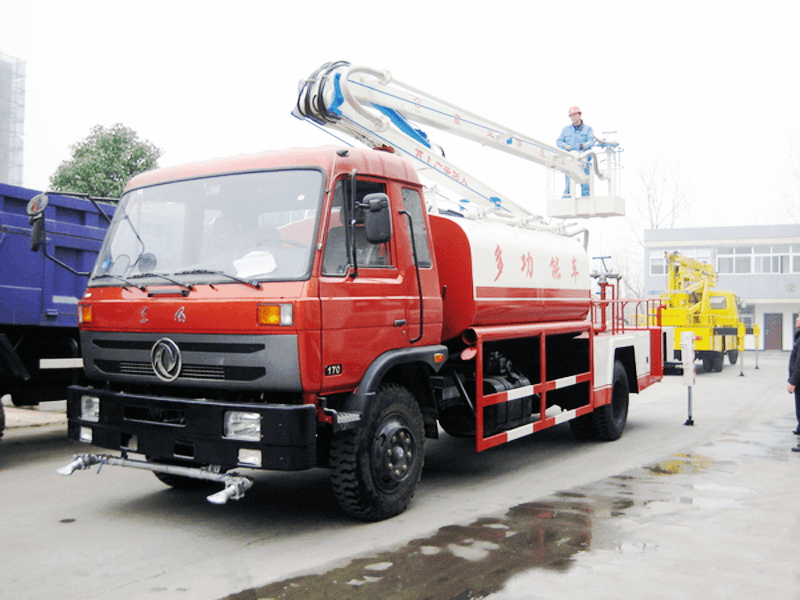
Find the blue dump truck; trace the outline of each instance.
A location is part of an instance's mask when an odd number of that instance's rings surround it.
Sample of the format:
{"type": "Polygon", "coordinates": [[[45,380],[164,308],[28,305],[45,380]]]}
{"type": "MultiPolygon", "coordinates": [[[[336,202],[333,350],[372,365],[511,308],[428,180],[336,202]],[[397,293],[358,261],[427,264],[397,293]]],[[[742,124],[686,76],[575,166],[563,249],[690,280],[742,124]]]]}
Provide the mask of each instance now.
{"type": "MultiPolygon", "coordinates": [[[[64,399],[66,387],[81,382],[83,377],[77,322],[77,304],[82,295],[116,206],[112,200],[54,194],[43,195],[33,190],[0,184],[0,397],[10,394],[14,405],[33,405],[43,401],[64,399]],[[42,214],[46,215],[47,231],[40,231],[39,249],[32,253],[32,223],[42,214]]],[[[0,436],[5,423],[0,402],[0,436]]],[[[46,219],[40,219],[40,228],[46,219]]]]}

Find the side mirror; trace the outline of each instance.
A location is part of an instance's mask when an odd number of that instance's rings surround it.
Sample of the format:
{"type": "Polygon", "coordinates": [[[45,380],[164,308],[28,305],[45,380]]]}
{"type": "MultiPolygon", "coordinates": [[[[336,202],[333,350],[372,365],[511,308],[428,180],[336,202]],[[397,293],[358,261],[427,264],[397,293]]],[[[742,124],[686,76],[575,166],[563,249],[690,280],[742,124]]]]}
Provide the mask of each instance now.
{"type": "Polygon", "coordinates": [[[391,215],[389,209],[389,200],[387,195],[383,193],[373,193],[364,197],[362,206],[365,210],[364,215],[365,235],[368,242],[372,244],[382,244],[391,240],[391,215]]]}
{"type": "Polygon", "coordinates": [[[49,198],[46,193],[40,193],[31,199],[26,206],[26,211],[29,217],[35,217],[42,214],[49,203],[49,198]]]}

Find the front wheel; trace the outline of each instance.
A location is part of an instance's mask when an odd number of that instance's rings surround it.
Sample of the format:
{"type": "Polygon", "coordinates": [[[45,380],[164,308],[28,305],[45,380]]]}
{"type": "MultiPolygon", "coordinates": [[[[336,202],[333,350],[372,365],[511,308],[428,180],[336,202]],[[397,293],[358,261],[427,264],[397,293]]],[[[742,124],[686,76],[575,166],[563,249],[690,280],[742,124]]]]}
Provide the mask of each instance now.
{"type": "Polygon", "coordinates": [[[424,461],[424,426],[419,408],[412,394],[404,387],[393,384],[384,384],[379,390],[373,402],[365,411],[363,425],[357,429],[336,434],[331,441],[331,481],[334,493],[341,508],[352,516],[371,521],[387,519],[403,512],[409,504],[421,475],[424,461]]]}

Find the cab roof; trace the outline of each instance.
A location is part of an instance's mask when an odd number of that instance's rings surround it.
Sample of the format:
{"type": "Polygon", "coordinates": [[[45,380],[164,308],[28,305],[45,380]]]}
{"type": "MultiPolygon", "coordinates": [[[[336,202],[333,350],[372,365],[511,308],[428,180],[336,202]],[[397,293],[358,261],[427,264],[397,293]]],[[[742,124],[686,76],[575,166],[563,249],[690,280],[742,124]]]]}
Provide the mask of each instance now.
{"type": "Polygon", "coordinates": [[[349,172],[356,168],[359,175],[377,175],[420,185],[415,171],[408,161],[388,152],[369,149],[325,146],[314,148],[294,148],[282,150],[273,150],[250,154],[242,154],[229,157],[217,158],[158,169],[146,172],[132,178],[125,188],[125,192],[135,189],[163,183],[232,173],[300,167],[317,167],[334,176],[342,172],[349,172]]]}

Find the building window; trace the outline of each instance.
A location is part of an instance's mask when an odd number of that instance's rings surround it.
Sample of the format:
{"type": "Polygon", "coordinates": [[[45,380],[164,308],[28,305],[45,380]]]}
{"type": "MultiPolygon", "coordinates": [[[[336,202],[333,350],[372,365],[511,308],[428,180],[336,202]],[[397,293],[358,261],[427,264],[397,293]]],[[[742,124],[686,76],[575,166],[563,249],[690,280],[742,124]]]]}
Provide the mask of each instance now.
{"type": "Polygon", "coordinates": [[[792,245],[789,250],[791,259],[791,273],[800,273],[800,246],[796,245],[792,245]]]}
{"type": "Polygon", "coordinates": [[[717,274],[728,274],[732,273],[739,274],[748,274],[753,272],[753,247],[749,246],[742,246],[738,247],[721,247],[717,249],[717,274]]]}
{"type": "Polygon", "coordinates": [[[651,250],[649,261],[649,272],[651,276],[659,276],[667,274],[667,267],[666,254],[676,252],[682,256],[703,263],[712,264],[711,251],[711,247],[687,247],[676,250],[675,248],[659,250],[651,250]]]}
{"type": "Polygon", "coordinates": [[[664,255],[660,253],[660,255],[650,257],[650,275],[657,276],[666,275],[666,261],[664,255]]]}
{"type": "Polygon", "coordinates": [[[788,273],[790,268],[790,246],[786,245],[776,245],[774,246],[756,246],[754,249],[754,273],[788,273]]]}

